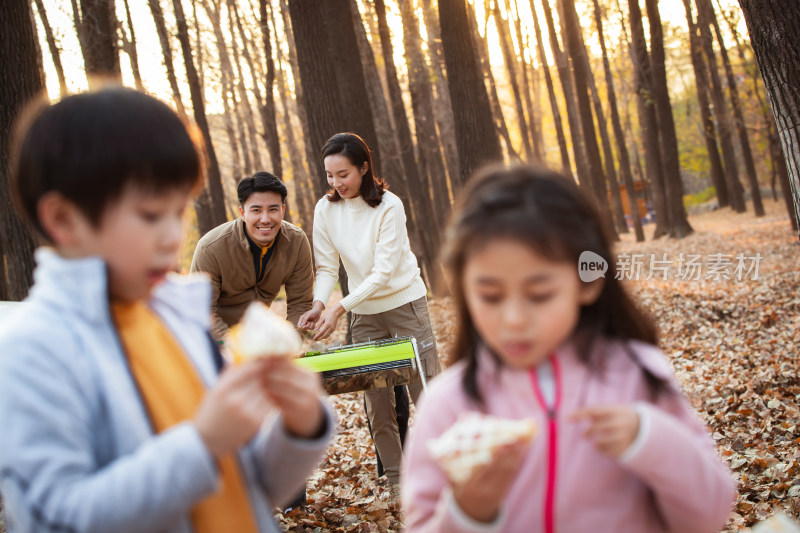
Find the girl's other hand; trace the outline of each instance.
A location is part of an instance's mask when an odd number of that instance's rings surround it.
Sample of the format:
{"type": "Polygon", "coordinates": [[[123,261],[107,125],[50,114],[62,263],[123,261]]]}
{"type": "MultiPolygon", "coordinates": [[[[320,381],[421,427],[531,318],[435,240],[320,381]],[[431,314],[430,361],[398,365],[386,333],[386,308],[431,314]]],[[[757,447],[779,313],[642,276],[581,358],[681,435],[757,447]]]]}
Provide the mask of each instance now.
{"type": "Polygon", "coordinates": [[[322,389],[319,375],[296,365],[291,359],[283,358],[275,358],[267,361],[267,366],[262,376],[263,391],[274,405],[281,411],[285,428],[291,435],[303,438],[314,438],[322,433],[324,418],[323,406],[320,400],[322,389]]]}
{"type": "Polygon", "coordinates": [[[589,424],[583,436],[592,441],[599,451],[615,459],[628,449],[634,441],[639,431],[639,417],[632,405],[611,405],[585,408],[572,413],[571,417],[572,421],[588,421],[589,424]]]}
{"type": "Polygon", "coordinates": [[[530,441],[512,443],[498,447],[494,452],[490,462],[475,469],[473,473],[468,480],[460,484],[452,484],[452,490],[455,501],[463,512],[468,516],[477,521],[487,523],[492,522],[498,515],[502,502],[515,479],[522,463],[530,446],[530,441]]]}

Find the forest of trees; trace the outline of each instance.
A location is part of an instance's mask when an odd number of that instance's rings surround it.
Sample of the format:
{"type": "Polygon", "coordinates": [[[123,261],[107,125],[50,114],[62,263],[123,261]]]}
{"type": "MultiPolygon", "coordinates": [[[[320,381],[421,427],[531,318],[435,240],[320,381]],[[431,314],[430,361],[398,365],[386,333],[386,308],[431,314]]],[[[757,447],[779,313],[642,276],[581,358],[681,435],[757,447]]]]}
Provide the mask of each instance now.
{"type": "Polygon", "coordinates": [[[475,169],[488,162],[540,161],[575,179],[594,200],[614,234],[633,232],[637,241],[645,240],[642,223],[655,222],[654,237],[681,238],[691,233],[685,199],[705,195],[736,212],[764,213],[763,194],[782,200],[796,230],[800,181],[800,47],[761,30],[766,27],[796,35],[798,16],[788,0],[741,0],[742,8],[715,0],[218,0],[146,0],[147,14],[130,0],[6,0],[0,22],[0,67],[5,74],[0,89],[0,255],[0,300],[23,299],[31,282],[33,238],[14,214],[8,185],[9,141],[18,112],[50,86],[51,96],[119,81],[156,94],[200,127],[207,152],[207,186],[195,202],[196,238],[236,214],[235,181],[260,169],[282,176],[290,188],[289,218],[310,233],[314,204],[326,188],[319,150],[332,133],[355,131],[373,148],[377,170],[404,201],[412,245],[428,278],[436,276],[436,259],[453,197],[475,169]],[[159,48],[164,88],[148,80],[141,50],[159,48]],[[82,65],[66,60],[72,41],[79,45],[82,65]],[[754,43],[741,31],[743,14],[754,43]],[[158,36],[144,43],[143,34],[158,36]]]}

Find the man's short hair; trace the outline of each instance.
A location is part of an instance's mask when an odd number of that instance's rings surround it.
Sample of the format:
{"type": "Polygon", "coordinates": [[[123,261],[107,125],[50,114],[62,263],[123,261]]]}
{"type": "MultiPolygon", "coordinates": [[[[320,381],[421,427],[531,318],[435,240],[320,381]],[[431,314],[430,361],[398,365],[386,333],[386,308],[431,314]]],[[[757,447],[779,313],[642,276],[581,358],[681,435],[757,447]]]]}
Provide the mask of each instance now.
{"type": "Polygon", "coordinates": [[[237,189],[239,205],[243,206],[251,195],[258,192],[275,192],[280,194],[282,203],[286,203],[288,192],[287,188],[280,179],[271,173],[262,171],[263,172],[257,172],[250,177],[243,178],[239,183],[237,189]]]}
{"type": "Polygon", "coordinates": [[[131,89],[115,87],[65,97],[55,104],[38,103],[26,110],[17,130],[12,166],[12,189],[17,198],[20,210],[42,234],[46,236],[37,216],[37,206],[40,199],[49,192],[57,192],[76,205],[96,228],[106,208],[121,197],[125,188],[131,185],[153,192],[202,185],[203,171],[200,147],[176,113],[160,100],[131,89]]]}

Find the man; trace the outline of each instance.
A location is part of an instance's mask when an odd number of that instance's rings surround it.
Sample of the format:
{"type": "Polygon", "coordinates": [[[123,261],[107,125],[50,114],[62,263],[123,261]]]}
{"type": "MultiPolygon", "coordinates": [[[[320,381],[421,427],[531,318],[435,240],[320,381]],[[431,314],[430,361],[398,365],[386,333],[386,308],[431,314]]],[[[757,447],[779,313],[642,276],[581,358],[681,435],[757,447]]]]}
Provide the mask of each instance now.
{"type": "Polygon", "coordinates": [[[241,217],[216,227],[199,240],[190,270],[206,272],[210,276],[214,292],[212,298],[212,335],[221,343],[229,327],[237,323],[251,301],[259,300],[270,306],[283,285],[286,295],[288,321],[296,325],[299,317],[312,307],[314,277],[311,248],[304,231],[285,220],[287,188],[277,177],[267,172],[257,172],[251,177],[243,178],[238,185],[239,210],[241,217]]]}

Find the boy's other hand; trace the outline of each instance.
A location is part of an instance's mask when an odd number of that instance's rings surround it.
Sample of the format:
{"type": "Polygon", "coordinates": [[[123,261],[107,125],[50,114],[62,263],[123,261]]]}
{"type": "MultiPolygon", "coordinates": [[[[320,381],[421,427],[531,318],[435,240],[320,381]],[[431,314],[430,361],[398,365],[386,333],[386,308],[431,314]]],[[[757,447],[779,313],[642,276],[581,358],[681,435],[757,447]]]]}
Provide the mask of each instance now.
{"type": "Polygon", "coordinates": [[[277,358],[269,360],[262,378],[263,390],[269,399],[282,413],[285,428],[291,435],[304,438],[314,438],[320,435],[324,428],[324,415],[322,403],[319,398],[322,393],[321,383],[319,375],[296,365],[292,360],[284,358],[277,358]]]}
{"type": "Polygon", "coordinates": [[[639,431],[639,417],[632,405],[612,405],[585,408],[572,413],[571,417],[572,421],[588,421],[588,426],[583,436],[592,441],[599,451],[611,457],[618,457],[629,448],[634,441],[639,431]]]}
{"type": "Polygon", "coordinates": [[[216,457],[224,455],[237,449],[254,437],[271,407],[270,403],[263,392],[260,379],[265,370],[265,361],[259,360],[240,365],[229,365],[224,369],[215,385],[207,392],[195,416],[194,421],[200,435],[210,452],[216,457]]]}

